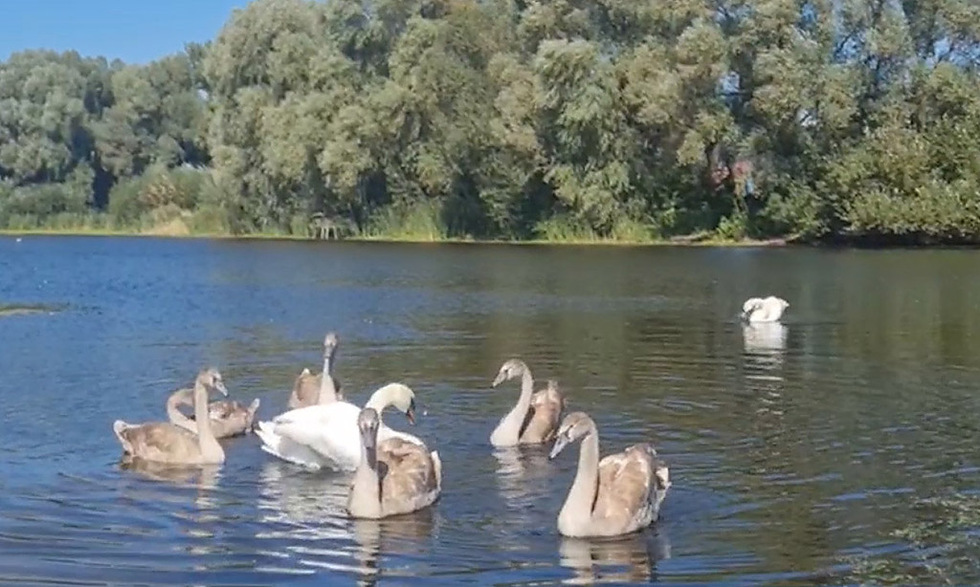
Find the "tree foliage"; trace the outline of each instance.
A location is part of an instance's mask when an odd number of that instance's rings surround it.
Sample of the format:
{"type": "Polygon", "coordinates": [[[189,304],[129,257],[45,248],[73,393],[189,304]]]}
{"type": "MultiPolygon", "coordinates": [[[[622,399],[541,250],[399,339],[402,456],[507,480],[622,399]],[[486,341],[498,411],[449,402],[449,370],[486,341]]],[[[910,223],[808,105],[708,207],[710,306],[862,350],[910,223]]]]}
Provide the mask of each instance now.
{"type": "Polygon", "coordinates": [[[313,212],[351,219],[364,232],[417,221],[444,236],[523,238],[568,234],[600,238],[649,238],[708,231],[726,237],[793,235],[804,237],[925,241],[980,241],[980,44],[980,4],[968,0],[565,0],[256,0],[234,13],[214,40],[142,66],[44,51],[18,52],[0,66],[0,223],[43,223],[46,216],[100,210],[130,225],[161,206],[206,215],[230,231],[301,230],[313,212]],[[171,186],[194,184],[203,192],[192,195],[171,186]]]}

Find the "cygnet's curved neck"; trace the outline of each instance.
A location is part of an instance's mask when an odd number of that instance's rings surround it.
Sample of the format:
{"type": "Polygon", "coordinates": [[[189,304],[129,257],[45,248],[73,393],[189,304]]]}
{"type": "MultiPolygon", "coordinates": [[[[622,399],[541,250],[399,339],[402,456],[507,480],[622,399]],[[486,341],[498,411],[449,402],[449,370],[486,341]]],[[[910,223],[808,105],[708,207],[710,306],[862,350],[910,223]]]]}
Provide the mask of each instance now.
{"type": "Polygon", "coordinates": [[[354,515],[361,517],[380,517],[382,507],[381,502],[381,484],[378,469],[376,450],[368,450],[362,437],[361,444],[361,458],[353,477],[348,502],[348,509],[354,515]]]}
{"type": "Polygon", "coordinates": [[[599,442],[598,432],[593,422],[589,431],[581,441],[580,451],[577,472],[564,504],[559,514],[559,520],[566,524],[581,524],[591,522],[598,484],[599,442]]]}
{"type": "Polygon", "coordinates": [[[533,393],[533,378],[529,369],[525,366],[521,373],[521,393],[516,404],[508,414],[503,417],[491,436],[491,443],[496,446],[518,444],[521,428],[530,406],[533,393]]]}
{"type": "Polygon", "coordinates": [[[198,380],[195,384],[194,391],[194,404],[195,420],[199,445],[202,457],[211,460],[219,461],[223,460],[224,453],[213,432],[209,415],[208,398],[208,391],[204,383],[198,380]]]}
{"type": "Polygon", "coordinates": [[[166,411],[170,422],[175,425],[196,434],[197,430],[196,424],[177,407],[182,404],[189,404],[193,405],[193,389],[185,389],[178,390],[171,394],[166,403],[166,411]]]}

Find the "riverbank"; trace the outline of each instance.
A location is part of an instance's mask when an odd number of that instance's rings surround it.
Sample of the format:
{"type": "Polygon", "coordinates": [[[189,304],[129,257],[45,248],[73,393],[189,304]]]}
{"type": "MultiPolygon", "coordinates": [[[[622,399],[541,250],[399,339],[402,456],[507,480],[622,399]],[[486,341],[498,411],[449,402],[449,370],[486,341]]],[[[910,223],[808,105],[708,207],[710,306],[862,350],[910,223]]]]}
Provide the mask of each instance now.
{"type": "MultiPolygon", "coordinates": [[[[455,238],[451,237],[429,238],[422,237],[366,235],[346,237],[340,240],[347,242],[365,242],[419,244],[469,244],[492,245],[565,245],[584,246],[588,245],[607,246],[694,246],[717,247],[770,247],[804,243],[792,238],[750,239],[734,240],[698,235],[679,236],[667,239],[632,240],[595,238],[589,239],[536,239],[518,240],[455,238]]],[[[273,232],[265,233],[232,234],[224,233],[199,233],[173,234],[102,229],[0,229],[0,236],[9,237],[50,236],[131,237],[141,237],[185,239],[240,240],[270,240],[328,242],[339,241],[318,241],[307,236],[273,232]]]]}

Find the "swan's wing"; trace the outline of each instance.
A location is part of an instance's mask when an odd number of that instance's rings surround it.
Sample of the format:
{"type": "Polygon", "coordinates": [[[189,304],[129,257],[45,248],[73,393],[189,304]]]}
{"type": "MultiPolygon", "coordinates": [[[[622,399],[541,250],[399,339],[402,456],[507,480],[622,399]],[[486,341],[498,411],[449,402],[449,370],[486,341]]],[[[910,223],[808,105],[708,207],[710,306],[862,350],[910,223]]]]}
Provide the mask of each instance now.
{"type": "Polygon", "coordinates": [[[269,422],[259,422],[254,431],[262,443],[261,449],[266,452],[285,461],[313,469],[319,469],[325,462],[319,455],[307,447],[294,442],[275,433],[273,429],[274,425],[269,422]]]}
{"type": "Polygon", "coordinates": [[[776,296],[770,296],[765,299],[765,313],[768,320],[775,321],[780,319],[787,305],[786,301],[776,296]]]}
{"type": "Polygon", "coordinates": [[[441,458],[437,451],[430,451],[430,457],[432,461],[434,470],[434,474],[436,482],[436,489],[441,490],[442,474],[442,467],[441,458]]]}
{"type": "Polygon", "coordinates": [[[748,313],[755,309],[763,303],[763,298],[753,297],[746,300],[743,304],[743,313],[748,313]]]}
{"type": "Polygon", "coordinates": [[[221,400],[209,403],[209,418],[213,420],[218,419],[227,419],[239,412],[244,412],[245,408],[238,402],[233,400],[221,400]]]}
{"type": "Polygon", "coordinates": [[[606,456],[599,462],[599,485],[593,514],[597,518],[620,521],[624,524],[638,516],[643,516],[649,507],[654,486],[654,479],[656,454],[652,446],[645,444],[639,444],[628,447],[625,451],[606,456]]]}
{"type": "Polygon", "coordinates": [[[382,442],[387,439],[396,438],[418,445],[424,446],[424,442],[416,436],[411,434],[393,429],[388,427],[382,423],[382,425],[379,429],[378,434],[378,443],[382,442]]]}
{"type": "Polygon", "coordinates": [[[349,412],[359,413],[358,407],[346,402],[337,402],[325,405],[314,405],[290,410],[276,416],[272,420],[276,425],[283,424],[293,424],[314,426],[320,423],[329,424],[334,417],[349,417],[349,412]]]}
{"type": "Polygon", "coordinates": [[[278,435],[314,451],[326,459],[342,467],[355,466],[360,456],[360,435],[357,425],[357,418],[361,408],[346,402],[337,402],[329,404],[312,406],[284,413],[274,420],[274,432],[278,435]]]}
{"type": "Polygon", "coordinates": [[[391,438],[378,444],[378,459],[387,465],[387,472],[382,481],[382,499],[399,502],[408,502],[426,496],[437,489],[440,484],[432,458],[426,447],[397,438],[391,438]]]}
{"type": "Polygon", "coordinates": [[[290,408],[299,408],[316,405],[319,397],[320,381],[321,374],[313,375],[308,368],[304,368],[302,372],[296,377],[288,404],[290,408]]]}
{"type": "Polygon", "coordinates": [[[184,461],[193,459],[200,455],[200,451],[196,435],[170,423],[149,423],[140,425],[133,425],[115,426],[117,433],[121,440],[125,440],[123,445],[126,452],[136,457],[154,461],[184,461]]]}
{"type": "Polygon", "coordinates": [[[553,438],[559,426],[561,414],[564,404],[564,399],[555,382],[549,381],[548,387],[538,391],[532,395],[531,405],[522,427],[521,440],[527,442],[547,442],[553,438]]]}

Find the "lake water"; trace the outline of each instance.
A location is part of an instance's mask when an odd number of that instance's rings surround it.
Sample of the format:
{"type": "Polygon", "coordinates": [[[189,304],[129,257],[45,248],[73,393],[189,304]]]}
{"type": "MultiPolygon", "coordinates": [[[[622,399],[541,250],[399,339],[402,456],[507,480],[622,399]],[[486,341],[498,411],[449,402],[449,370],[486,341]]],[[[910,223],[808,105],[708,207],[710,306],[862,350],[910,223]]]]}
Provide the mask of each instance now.
{"type": "MultiPolygon", "coordinates": [[[[904,546],[888,534],[915,519],[914,500],[977,487],[980,468],[977,448],[980,395],[980,252],[499,246],[180,240],[144,238],[0,237],[0,303],[52,304],[57,312],[0,317],[0,580],[7,583],[138,584],[460,584],[534,585],[595,581],[719,585],[798,585],[840,581],[847,556],[869,553],[901,556],[904,546]],[[356,404],[389,380],[409,384],[428,411],[411,430],[440,452],[444,466],[444,494],[432,509],[394,521],[353,523],[344,516],[347,476],[303,471],[263,453],[254,435],[223,441],[228,459],[222,467],[164,480],[121,468],[111,421],[164,420],[164,399],[208,364],[219,367],[234,399],[261,398],[260,419],[283,412],[293,379],[304,366],[319,370],[322,337],[329,328],[341,335],[337,373],[356,404]],[[655,527],[619,541],[574,541],[559,537],[555,520],[575,470],[577,445],[550,462],[544,449],[494,452],[488,441],[490,431],[519,395],[516,383],[489,387],[501,363],[512,355],[525,359],[537,379],[558,378],[571,409],[587,411],[597,421],[603,455],[637,441],[652,441],[670,465],[674,484],[655,527]],[[743,330],[736,313],[747,296],[775,293],[791,301],[782,328],[743,330]]],[[[410,428],[396,411],[385,416],[392,428],[410,428]]]]}

